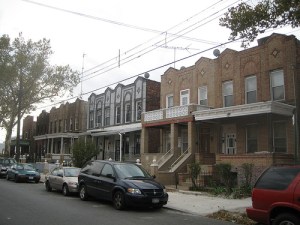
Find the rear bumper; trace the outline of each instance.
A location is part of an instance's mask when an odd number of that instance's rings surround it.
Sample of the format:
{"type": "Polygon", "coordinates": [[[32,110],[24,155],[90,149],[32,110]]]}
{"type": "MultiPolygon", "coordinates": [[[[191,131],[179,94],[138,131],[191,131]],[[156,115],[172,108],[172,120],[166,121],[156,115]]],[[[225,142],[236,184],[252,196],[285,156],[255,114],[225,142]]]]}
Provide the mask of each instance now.
{"type": "Polygon", "coordinates": [[[267,211],[256,209],[255,209],[251,207],[247,208],[246,207],[246,212],[248,217],[256,222],[269,225],[270,223],[269,219],[269,215],[267,211]]]}

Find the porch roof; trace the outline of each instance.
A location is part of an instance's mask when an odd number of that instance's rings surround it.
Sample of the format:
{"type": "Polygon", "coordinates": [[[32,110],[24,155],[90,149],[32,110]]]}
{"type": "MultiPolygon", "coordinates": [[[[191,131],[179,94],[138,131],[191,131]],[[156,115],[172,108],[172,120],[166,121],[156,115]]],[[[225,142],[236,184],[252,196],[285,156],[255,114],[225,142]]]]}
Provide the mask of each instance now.
{"type": "Polygon", "coordinates": [[[204,110],[197,111],[193,112],[196,121],[210,120],[214,119],[234,117],[254,115],[262,114],[266,114],[270,113],[275,114],[286,116],[293,116],[293,112],[295,108],[295,106],[290,105],[279,102],[269,101],[267,102],[261,102],[249,104],[240,105],[228,107],[212,109],[204,110]]]}
{"type": "Polygon", "coordinates": [[[80,133],[51,133],[53,134],[48,134],[36,136],[33,137],[35,141],[36,140],[43,140],[47,139],[60,138],[78,138],[79,134],[80,133]]]}
{"type": "Polygon", "coordinates": [[[90,130],[89,132],[91,136],[106,136],[126,133],[130,132],[135,131],[141,130],[142,128],[141,124],[139,122],[139,124],[119,126],[115,127],[113,127],[101,130],[90,130]]]}

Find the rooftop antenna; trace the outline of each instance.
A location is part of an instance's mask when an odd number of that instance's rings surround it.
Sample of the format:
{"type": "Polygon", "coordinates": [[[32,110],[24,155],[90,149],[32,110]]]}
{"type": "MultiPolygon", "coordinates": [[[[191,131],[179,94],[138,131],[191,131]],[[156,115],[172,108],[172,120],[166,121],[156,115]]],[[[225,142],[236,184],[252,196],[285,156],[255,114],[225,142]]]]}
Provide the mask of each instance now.
{"type": "Polygon", "coordinates": [[[81,82],[81,88],[80,95],[80,99],[82,99],[83,89],[82,91],[83,85],[83,78],[84,64],[84,58],[86,54],[84,53],[83,52],[82,66],[81,82]]]}

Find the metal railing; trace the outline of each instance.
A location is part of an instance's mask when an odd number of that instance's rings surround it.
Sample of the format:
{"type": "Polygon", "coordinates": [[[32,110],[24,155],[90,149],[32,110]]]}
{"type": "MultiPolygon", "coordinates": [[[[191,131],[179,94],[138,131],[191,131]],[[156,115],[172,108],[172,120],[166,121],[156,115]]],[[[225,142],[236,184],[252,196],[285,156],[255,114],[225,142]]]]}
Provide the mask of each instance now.
{"type": "Polygon", "coordinates": [[[187,150],[183,152],[171,165],[170,170],[172,170],[175,165],[189,152],[190,147],[186,149],[187,150]]]}
{"type": "Polygon", "coordinates": [[[168,155],[171,153],[172,149],[170,149],[158,160],[157,161],[158,166],[161,166],[165,161],[165,159],[167,156],[168,155]]]}

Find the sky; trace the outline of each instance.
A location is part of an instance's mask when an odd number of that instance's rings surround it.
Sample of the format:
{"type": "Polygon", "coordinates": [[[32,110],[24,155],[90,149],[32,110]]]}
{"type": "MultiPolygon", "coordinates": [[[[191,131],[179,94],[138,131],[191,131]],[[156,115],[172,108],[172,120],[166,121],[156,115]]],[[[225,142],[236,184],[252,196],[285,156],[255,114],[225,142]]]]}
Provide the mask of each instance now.
{"type": "MultiPolygon", "coordinates": [[[[194,0],[179,1],[175,0],[153,0],[149,1],[135,0],[112,0],[106,1],[90,0],[0,0],[0,36],[6,34],[12,39],[17,38],[20,32],[26,40],[38,41],[44,38],[49,39],[51,47],[54,52],[49,62],[54,65],[68,65],[73,69],[79,71],[82,82],[75,88],[73,97],[58,98],[53,103],[47,102],[38,105],[36,110],[30,114],[36,117],[44,110],[49,111],[53,107],[59,107],[60,103],[73,102],[80,96],[86,101],[91,93],[101,94],[109,87],[113,89],[118,83],[126,84],[131,83],[139,76],[143,76],[147,71],[150,75],[149,79],[160,81],[162,75],[168,68],[173,67],[179,69],[183,66],[188,67],[193,65],[202,57],[215,58],[212,51],[217,48],[222,53],[227,47],[238,51],[242,50],[240,42],[227,43],[231,31],[219,25],[219,19],[229,8],[238,4],[242,0],[212,0],[208,1],[194,0]]],[[[296,29],[286,28],[268,32],[258,37],[266,36],[274,32],[286,34],[292,34],[300,39],[300,32],[296,29]]],[[[0,129],[0,144],[5,138],[5,131],[0,129]]],[[[249,0],[248,4],[256,3],[256,0],[249,0]]],[[[255,46],[256,42],[250,45],[255,46]]]]}

